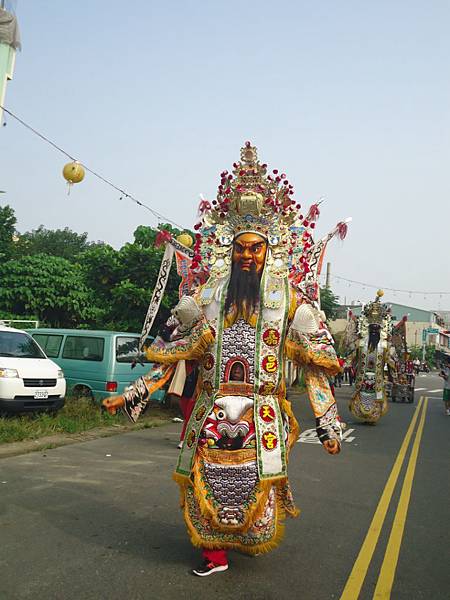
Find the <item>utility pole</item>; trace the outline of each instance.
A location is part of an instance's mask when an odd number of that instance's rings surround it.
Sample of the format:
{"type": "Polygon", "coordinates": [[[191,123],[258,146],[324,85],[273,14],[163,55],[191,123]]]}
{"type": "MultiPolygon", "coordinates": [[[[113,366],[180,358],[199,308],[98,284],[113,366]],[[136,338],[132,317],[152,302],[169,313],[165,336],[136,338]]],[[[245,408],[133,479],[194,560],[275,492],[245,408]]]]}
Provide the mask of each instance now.
{"type": "MultiPolygon", "coordinates": [[[[7,82],[12,79],[14,71],[16,50],[21,48],[19,32],[16,17],[5,9],[6,4],[5,0],[0,0],[0,8],[2,19],[6,18],[7,27],[0,30],[0,104],[4,106],[7,82]]],[[[2,111],[0,108],[0,121],[2,117],[2,111]]]]}
{"type": "Polygon", "coordinates": [[[326,277],[325,288],[328,289],[330,288],[331,263],[329,262],[327,262],[326,273],[326,277]]]}

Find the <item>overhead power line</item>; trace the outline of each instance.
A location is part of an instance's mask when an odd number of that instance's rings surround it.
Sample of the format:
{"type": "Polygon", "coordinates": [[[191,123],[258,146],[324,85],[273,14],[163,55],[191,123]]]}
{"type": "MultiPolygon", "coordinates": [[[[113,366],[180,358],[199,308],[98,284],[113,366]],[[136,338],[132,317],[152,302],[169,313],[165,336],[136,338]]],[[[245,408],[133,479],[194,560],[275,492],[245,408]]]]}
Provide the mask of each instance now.
{"type": "Polygon", "coordinates": [[[335,279],[349,283],[358,285],[369,288],[380,289],[387,291],[390,291],[398,293],[404,293],[412,295],[439,296],[450,295],[450,291],[428,291],[418,290],[398,289],[380,285],[376,285],[350,279],[340,276],[332,274],[331,277],[335,279]]]}
{"type": "MultiPolygon", "coordinates": [[[[146,204],[108,179],[89,167],[83,161],[79,161],[87,172],[88,172],[121,194],[120,199],[126,198],[149,211],[160,222],[164,221],[173,225],[179,229],[184,230],[185,228],[156,210],[146,204]]],[[[369,288],[380,289],[397,293],[403,293],[411,295],[438,296],[446,296],[450,295],[450,291],[435,291],[413,290],[392,288],[387,286],[376,285],[347,278],[332,274],[331,277],[337,280],[369,288]]],[[[27,129],[68,158],[73,161],[78,161],[75,157],[26,122],[4,106],[0,104],[0,108],[27,129]]]]}
{"type": "MultiPolygon", "coordinates": [[[[120,187],[88,166],[83,161],[79,161],[87,172],[88,172],[121,194],[120,199],[126,198],[149,211],[153,216],[157,218],[159,222],[167,222],[182,230],[187,229],[160,213],[120,187]]],[[[73,161],[78,161],[75,157],[30,125],[24,121],[8,109],[1,105],[0,106],[1,109],[26,128],[41,139],[50,145],[58,151],[73,161]]]]}

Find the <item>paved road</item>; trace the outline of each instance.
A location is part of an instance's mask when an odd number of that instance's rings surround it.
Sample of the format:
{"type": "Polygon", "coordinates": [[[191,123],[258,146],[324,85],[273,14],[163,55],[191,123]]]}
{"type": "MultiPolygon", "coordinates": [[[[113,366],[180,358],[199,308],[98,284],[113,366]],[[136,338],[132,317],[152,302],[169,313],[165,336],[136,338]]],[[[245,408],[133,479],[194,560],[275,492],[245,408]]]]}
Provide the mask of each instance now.
{"type": "Polygon", "coordinates": [[[233,553],[229,572],[202,579],[189,575],[189,567],[197,562],[197,553],[189,544],[178,508],[178,492],[170,477],[177,453],[178,425],[140,431],[7,459],[0,461],[0,600],[76,600],[211,599],[280,600],[298,598],[309,600],[372,598],[377,585],[377,598],[448,600],[450,588],[448,561],[450,418],[444,415],[441,397],[441,379],[432,374],[418,378],[415,404],[390,404],[390,411],[376,427],[353,423],[346,407],[351,389],[345,385],[337,391],[342,416],[349,424],[342,454],[336,457],[328,456],[307,431],[313,427],[312,415],[305,398],[295,398],[295,411],[301,422],[304,442],[296,444],[290,465],[290,475],[298,505],[303,509],[300,519],[287,521],[286,536],[280,548],[268,555],[252,558],[233,553]],[[416,419],[407,448],[401,447],[415,414],[416,419]],[[389,487],[397,465],[399,477],[389,500],[389,487]],[[388,590],[390,577],[394,580],[391,597],[388,590]],[[400,546],[397,568],[395,550],[400,546]]]}

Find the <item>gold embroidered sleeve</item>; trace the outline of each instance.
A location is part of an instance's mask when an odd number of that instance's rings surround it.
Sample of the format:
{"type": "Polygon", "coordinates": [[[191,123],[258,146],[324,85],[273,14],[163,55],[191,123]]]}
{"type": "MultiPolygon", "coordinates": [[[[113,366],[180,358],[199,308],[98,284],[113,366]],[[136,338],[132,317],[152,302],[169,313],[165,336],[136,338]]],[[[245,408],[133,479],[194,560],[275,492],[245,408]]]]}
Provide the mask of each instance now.
{"type": "Polygon", "coordinates": [[[313,366],[306,366],[304,370],[305,383],[310,403],[314,413],[316,422],[316,431],[319,439],[322,443],[331,439],[335,439],[341,442],[342,431],[338,414],[337,406],[329,385],[328,379],[323,369],[313,366]]]}
{"type": "Polygon", "coordinates": [[[189,335],[179,340],[171,342],[164,342],[161,338],[157,338],[153,344],[146,350],[146,356],[150,361],[165,364],[169,364],[177,362],[181,360],[199,360],[206,351],[209,345],[213,343],[214,339],[214,334],[207,321],[203,321],[196,325],[189,335]]]}
{"type": "Polygon", "coordinates": [[[291,287],[290,290],[290,298],[288,316],[288,322],[291,323],[294,317],[296,311],[299,306],[300,306],[301,302],[298,292],[291,287]]]}
{"type": "Polygon", "coordinates": [[[302,366],[310,365],[322,368],[327,375],[334,375],[340,372],[340,368],[336,353],[332,344],[324,334],[307,334],[301,333],[290,327],[285,344],[285,353],[287,357],[302,366]]]}

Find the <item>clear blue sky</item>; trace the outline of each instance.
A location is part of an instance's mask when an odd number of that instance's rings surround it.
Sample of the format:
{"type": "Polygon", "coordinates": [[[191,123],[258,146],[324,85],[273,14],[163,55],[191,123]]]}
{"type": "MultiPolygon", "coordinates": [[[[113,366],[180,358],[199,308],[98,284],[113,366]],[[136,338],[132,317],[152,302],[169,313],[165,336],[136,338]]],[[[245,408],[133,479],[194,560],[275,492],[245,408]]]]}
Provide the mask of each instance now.
{"type": "MultiPolygon", "coordinates": [[[[306,205],[326,195],[318,232],[325,232],[344,216],[354,217],[346,242],[333,242],[328,255],[335,275],[395,288],[450,291],[449,241],[450,215],[449,151],[450,101],[450,4],[445,0],[383,0],[257,1],[143,1],[126,2],[97,0],[72,2],[17,0],[17,12],[24,50],[17,57],[15,75],[7,90],[5,105],[88,165],[183,226],[194,224],[199,192],[213,197],[220,171],[232,165],[244,140],[252,139],[264,161],[285,171],[296,188],[298,201],[306,205]]],[[[66,159],[9,118],[0,132],[0,187],[9,193],[0,199],[15,208],[21,233],[43,224],[49,228],[68,227],[118,247],[130,239],[138,224],[157,224],[151,215],[90,176],[67,196],[61,171],[66,159]]],[[[450,308],[450,295],[443,299],[386,293],[386,300],[426,307],[450,308]]],[[[335,291],[348,299],[369,299],[375,292],[333,281],[335,291]]]]}

